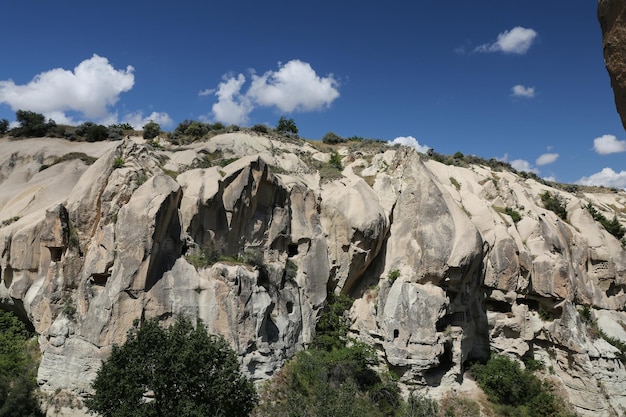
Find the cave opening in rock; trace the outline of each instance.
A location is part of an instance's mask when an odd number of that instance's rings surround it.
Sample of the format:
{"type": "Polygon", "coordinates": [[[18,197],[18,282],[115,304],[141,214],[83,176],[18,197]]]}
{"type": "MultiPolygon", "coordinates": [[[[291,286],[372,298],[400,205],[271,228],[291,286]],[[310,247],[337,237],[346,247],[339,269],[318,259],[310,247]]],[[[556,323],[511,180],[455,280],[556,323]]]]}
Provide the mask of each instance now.
{"type": "Polygon", "coordinates": [[[287,246],[287,248],[288,256],[291,257],[296,256],[298,253],[298,245],[293,243],[292,243],[287,246]]]}
{"type": "Polygon", "coordinates": [[[48,247],[50,253],[50,257],[52,262],[60,262],[62,257],[64,247],[48,247]]]}
{"type": "Polygon", "coordinates": [[[431,386],[439,386],[444,375],[453,368],[454,364],[453,357],[453,347],[451,341],[444,342],[444,350],[438,358],[439,360],[439,364],[433,368],[428,369],[424,374],[424,378],[427,384],[431,386]]]}
{"type": "Polygon", "coordinates": [[[4,284],[6,289],[9,289],[12,283],[13,277],[13,270],[11,266],[9,265],[8,264],[4,271],[4,284]]]}
{"type": "Polygon", "coordinates": [[[293,309],[294,303],[292,301],[288,301],[286,304],[286,306],[288,314],[289,314],[293,313],[293,309]]]}
{"type": "Polygon", "coordinates": [[[106,286],[106,284],[110,276],[110,274],[94,273],[91,277],[91,281],[93,285],[102,286],[106,286]]]}
{"type": "Polygon", "coordinates": [[[491,299],[485,300],[485,310],[490,311],[502,313],[508,313],[512,312],[512,307],[510,303],[503,301],[491,299]]]}

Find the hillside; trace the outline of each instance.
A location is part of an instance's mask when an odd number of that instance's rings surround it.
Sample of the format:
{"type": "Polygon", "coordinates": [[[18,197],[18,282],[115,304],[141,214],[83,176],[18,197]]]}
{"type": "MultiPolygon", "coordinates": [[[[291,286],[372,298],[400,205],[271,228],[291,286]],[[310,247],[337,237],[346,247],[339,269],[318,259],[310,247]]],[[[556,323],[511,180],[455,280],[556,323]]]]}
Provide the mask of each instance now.
{"type": "Polygon", "coordinates": [[[624,352],[617,347],[626,342],[626,253],[623,242],[603,226],[615,218],[618,226],[626,226],[626,191],[547,184],[475,158],[447,158],[448,165],[408,148],[376,142],[349,142],[333,145],[244,131],[219,135],[179,147],[163,140],[148,144],[138,137],[115,142],[73,142],[52,138],[13,140],[0,137],[0,305],[19,312],[38,331],[42,357],[38,378],[43,391],[79,397],[90,391],[90,382],[114,343],[122,343],[134,320],[183,314],[202,319],[212,332],[223,334],[240,356],[244,370],[258,382],[272,377],[290,357],[310,344],[322,306],[330,292],[340,292],[356,298],[350,312],[352,336],[375,347],[382,366],[394,373],[406,389],[426,389],[434,396],[471,389],[465,365],[495,352],[544,361],[546,377],[556,381],[580,416],[609,416],[626,408],[624,352]]]}

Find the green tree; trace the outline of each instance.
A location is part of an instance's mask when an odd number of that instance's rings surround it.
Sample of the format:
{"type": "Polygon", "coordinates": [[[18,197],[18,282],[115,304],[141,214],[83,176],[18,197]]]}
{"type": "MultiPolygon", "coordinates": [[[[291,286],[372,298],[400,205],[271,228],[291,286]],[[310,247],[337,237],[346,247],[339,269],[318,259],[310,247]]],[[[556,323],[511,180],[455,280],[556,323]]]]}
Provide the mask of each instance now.
{"type": "Polygon", "coordinates": [[[7,119],[1,119],[0,122],[0,135],[2,135],[4,134],[8,131],[9,123],[7,119]]]}
{"type": "Polygon", "coordinates": [[[322,137],[322,142],[328,144],[335,144],[342,143],[346,141],[346,139],[338,135],[333,132],[328,132],[322,137]]]}
{"type": "Polygon", "coordinates": [[[146,124],[143,127],[143,138],[148,140],[153,139],[158,136],[161,132],[161,129],[159,124],[151,120],[146,124]]]}
{"type": "Polygon", "coordinates": [[[0,311],[0,417],[36,417],[43,416],[35,394],[37,387],[36,379],[37,362],[35,358],[37,345],[33,335],[19,319],[12,313],[0,311]]]}
{"type": "Polygon", "coordinates": [[[292,118],[288,119],[287,119],[283,116],[281,116],[277,124],[276,129],[279,133],[297,135],[298,133],[298,129],[296,125],[294,120],[292,118]]]}
{"type": "Polygon", "coordinates": [[[42,137],[46,135],[49,125],[56,124],[52,121],[46,124],[45,115],[34,112],[23,110],[16,110],[16,120],[20,123],[20,127],[12,130],[13,136],[30,137],[42,137]]]}
{"type": "Polygon", "coordinates": [[[236,354],[222,337],[208,334],[201,321],[194,327],[188,318],[179,318],[173,325],[165,329],[161,327],[156,319],[148,320],[140,326],[136,323],[129,332],[126,344],[114,347],[111,356],[103,364],[92,386],[96,393],[86,401],[87,407],[105,417],[153,417],[248,416],[257,401],[253,384],[240,371],[236,354]]]}

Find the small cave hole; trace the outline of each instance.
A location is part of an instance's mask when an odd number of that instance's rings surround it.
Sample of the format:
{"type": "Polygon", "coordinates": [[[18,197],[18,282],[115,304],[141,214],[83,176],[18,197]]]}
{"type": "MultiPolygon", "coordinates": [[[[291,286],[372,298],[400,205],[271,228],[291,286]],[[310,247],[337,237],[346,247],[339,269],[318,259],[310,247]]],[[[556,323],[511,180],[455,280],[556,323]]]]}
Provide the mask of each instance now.
{"type": "Polygon", "coordinates": [[[50,257],[52,262],[60,262],[62,257],[64,247],[48,247],[50,253],[50,257]]]}
{"type": "Polygon", "coordinates": [[[91,281],[93,285],[102,286],[106,286],[108,280],[110,276],[110,274],[106,274],[94,273],[91,277],[91,281]]]}
{"type": "Polygon", "coordinates": [[[512,312],[512,305],[504,301],[494,300],[487,300],[485,303],[485,310],[490,311],[492,311],[502,313],[508,313],[512,312]]]}
{"type": "Polygon", "coordinates": [[[298,255],[298,245],[292,243],[287,246],[287,252],[289,257],[293,257],[297,255],[298,255]]]}
{"type": "Polygon", "coordinates": [[[292,301],[288,301],[286,304],[286,306],[288,314],[291,314],[293,311],[294,303],[292,301]]]}
{"type": "Polygon", "coordinates": [[[13,270],[11,266],[7,266],[5,269],[4,274],[4,282],[5,288],[9,289],[12,283],[13,277],[13,270]]]}
{"type": "Polygon", "coordinates": [[[439,365],[433,368],[428,369],[424,374],[424,378],[427,384],[431,386],[437,386],[441,384],[442,379],[445,374],[453,368],[454,364],[453,357],[452,344],[448,342],[444,344],[444,351],[439,357],[439,365]]]}
{"type": "Polygon", "coordinates": [[[394,329],[393,334],[393,338],[396,339],[399,337],[399,331],[398,329],[394,329]]]}

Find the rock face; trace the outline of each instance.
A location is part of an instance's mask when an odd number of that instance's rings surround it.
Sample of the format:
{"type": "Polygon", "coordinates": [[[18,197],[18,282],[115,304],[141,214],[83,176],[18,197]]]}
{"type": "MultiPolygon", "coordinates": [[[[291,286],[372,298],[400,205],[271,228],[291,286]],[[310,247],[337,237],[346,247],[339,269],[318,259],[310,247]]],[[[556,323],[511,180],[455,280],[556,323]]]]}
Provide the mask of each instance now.
{"type": "Polygon", "coordinates": [[[351,143],[334,146],[343,158],[343,172],[330,171],[327,154],[304,141],[233,132],[189,145],[186,149],[154,149],[138,140],[94,145],[92,166],[73,159],[39,170],[71,144],[60,141],[36,155],[31,150],[43,148],[0,139],[0,225],[0,306],[20,312],[37,329],[42,355],[38,378],[43,390],[82,397],[113,344],[121,344],[133,322],[156,316],[166,322],[178,314],[202,319],[211,332],[223,334],[240,356],[243,369],[258,382],[271,377],[288,359],[311,342],[319,313],[329,292],[344,292],[356,299],[350,312],[353,336],[376,347],[382,365],[394,372],[405,387],[429,389],[434,396],[460,387],[466,378],[466,363],[496,352],[545,362],[545,376],[558,382],[580,415],[608,416],[626,406],[626,370],[619,351],[606,340],[626,340],[626,252],[622,244],[593,219],[587,208],[590,204],[607,217],[625,221],[626,193],[572,186],[568,191],[490,167],[488,163],[445,165],[407,148],[351,143]],[[566,206],[567,221],[542,207],[541,193],[557,194],[566,206]]]}
{"type": "Polygon", "coordinates": [[[617,110],[621,117],[622,123],[626,129],[626,72],[624,69],[626,65],[626,3],[621,0],[598,0],[598,17],[602,32],[605,64],[611,79],[611,85],[614,93],[617,110]]]}

